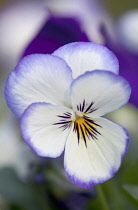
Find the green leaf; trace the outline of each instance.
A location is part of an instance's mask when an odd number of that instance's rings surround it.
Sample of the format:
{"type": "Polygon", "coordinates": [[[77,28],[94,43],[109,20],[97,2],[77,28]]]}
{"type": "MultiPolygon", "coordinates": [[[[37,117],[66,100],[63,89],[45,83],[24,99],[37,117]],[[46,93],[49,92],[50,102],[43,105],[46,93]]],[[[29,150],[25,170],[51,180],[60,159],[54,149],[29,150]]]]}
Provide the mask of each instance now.
{"type": "Polygon", "coordinates": [[[136,185],[124,184],[123,187],[127,192],[128,193],[135,199],[138,201],[138,185],[136,185]]]}

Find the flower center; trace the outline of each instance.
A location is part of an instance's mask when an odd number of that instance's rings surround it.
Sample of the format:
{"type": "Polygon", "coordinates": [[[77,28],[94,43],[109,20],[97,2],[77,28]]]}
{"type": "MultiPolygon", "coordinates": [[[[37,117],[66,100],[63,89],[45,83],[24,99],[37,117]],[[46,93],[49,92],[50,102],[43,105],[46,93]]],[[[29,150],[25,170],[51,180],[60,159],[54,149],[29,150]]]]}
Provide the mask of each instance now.
{"type": "Polygon", "coordinates": [[[78,143],[79,145],[80,140],[83,140],[85,143],[86,148],[87,146],[87,140],[98,140],[97,135],[101,135],[99,131],[98,132],[98,127],[102,127],[96,123],[90,118],[83,113],[81,112],[76,112],[75,116],[73,117],[72,118],[72,114],[68,112],[64,113],[62,114],[64,115],[60,115],[56,116],[60,119],[57,123],[52,124],[54,125],[58,125],[64,132],[65,129],[69,129],[72,125],[73,127],[73,133],[74,131],[77,135],[78,143]]]}
{"type": "Polygon", "coordinates": [[[97,127],[101,127],[100,125],[96,124],[93,120],[88,117],[84,115],[81,117],[77,115],[76,116],[76,120],[74,122],[74,126],[73,130],[76,134],[77,132],[78,144],[81,139],[84,140],[86,146],[87,148],[87,142],[85,142],[89,139],[97,139],[96,135],[97,136],[98,134],[102,135],[98,132],[97,127]]]}

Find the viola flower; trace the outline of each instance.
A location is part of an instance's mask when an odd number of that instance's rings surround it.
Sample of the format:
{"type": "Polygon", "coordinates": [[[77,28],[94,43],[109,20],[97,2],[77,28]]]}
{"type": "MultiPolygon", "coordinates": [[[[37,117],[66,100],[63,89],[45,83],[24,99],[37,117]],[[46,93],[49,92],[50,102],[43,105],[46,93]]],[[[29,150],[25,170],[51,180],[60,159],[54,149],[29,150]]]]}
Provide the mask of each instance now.
{"type": "Polygon", "coordinates": [[[129,142],[127,131],[121,126],[101,117],[107,113],[118,109],[122,106],[127,103],[131,91],[128,82],[118,75],[119,66],[118,61],[113,53],[103,46],[98,44],[85,42],[77,42],[68,44],[57,49],[52,55],[46,54],[35,54],[24,57],[8,78],[5,90],[5,94],[8,106],[16,116],[21,118],[21,131],[24,139],[39,156],[48,157],[58,157],[65,150],[64,166],[70,181],[83,188],[88,188],[92,186],[103,182],[113,177],[119,168],[123,157],[127,150],[129,142]]]}

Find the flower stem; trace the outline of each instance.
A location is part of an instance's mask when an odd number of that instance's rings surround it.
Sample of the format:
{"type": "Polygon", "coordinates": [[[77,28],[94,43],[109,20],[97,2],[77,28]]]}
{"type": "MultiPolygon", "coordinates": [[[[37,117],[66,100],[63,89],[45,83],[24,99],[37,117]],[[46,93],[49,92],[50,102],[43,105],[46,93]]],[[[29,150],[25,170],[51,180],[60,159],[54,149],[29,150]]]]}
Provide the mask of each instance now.
{"type": "Polygon", "coordinates": [[[107,202],[102,188],[101,184],[97,184],[99,185],[96,185],[97,192],[99,197],[100,203],[101,201],[102,210],[109,210],[107,202]]]}

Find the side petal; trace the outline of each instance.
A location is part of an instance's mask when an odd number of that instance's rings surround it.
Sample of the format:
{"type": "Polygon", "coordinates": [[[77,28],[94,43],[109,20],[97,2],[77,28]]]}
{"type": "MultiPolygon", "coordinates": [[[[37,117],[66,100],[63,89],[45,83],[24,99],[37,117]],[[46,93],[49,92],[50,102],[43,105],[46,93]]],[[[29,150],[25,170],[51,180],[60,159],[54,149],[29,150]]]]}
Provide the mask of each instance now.
{"type": "Polygon", "coordinates": [[[100,70],[105,70],[113,72],[118,75],[119,67],[118,61],[115,55],[109,50],[105,46],[98,44],[90,42],[77,42],[75,43],[71,43],[63,46],[57,49],[53,54],[62,58],[63,58],[70,67],[72,71],[73,77],[74,78],[76,78],[87,71],[100,70]]]}
{"type": "Polygon", "coordinates": [[[72,131],[69,136],[66,144],[65,151],[65,158],[64,162],[65,166],[65,170],[71,182],[83,188],[89,188],[97,184],[102,183],[112,178],[119,168],[123,157],[127,151],[129,142],[127,132],[122,127],[103,118],[97,118],[93,121],[101,126],[97,128],[100,134],[97,134],[97,139],[87,138],[85,143],[81,138],[78,144],[76,133],[72,131]]]}
{"type": "Polygon", "coordinates": [[[64,118],[67,126],[65,130],[63,122],[59,116],[61,116],[66,113],[70,113],[70,116],[74,115],[70,109],[63,107],[49,104],[45,103],[34,103],[29,106],[26,110],[22,116],[21,121],[21,130],[23,137],[26,142],[38,155],[48,157],[57,157],[63,152],[66,140],[69,134],[71,126],[66,122],[70,120],[70,118],[64,118]]]}
{"type": "Polygon", "coordinates": [[[61,105],[66,105],[70,104],[69,91],[72,80],[71,70],[70,69],[65,62],[65,61],[58,57],[46,54],[34,54],[24,57],[19,64],[10,75],[7,81],[5,92],[5,96],[9,107],[17,117],[21,117],[22,114],[27,107],[31,104],[35,102],[46,102],[61,105]]]}
{"type": "Polygon", "coordinates": [[[130,96],[131,90],[131,89],[127,81],[121,77],[112,73],[113,72],[101,71],[95,71],[91,72],[88,72],[74,80],[71,87],[71,97],[73,108],[75,111],[79,111],[86,115],[93,117],[96,117],[101,116],[109,112],[111,112],[119,108],[128,102],[130,96]]]}

